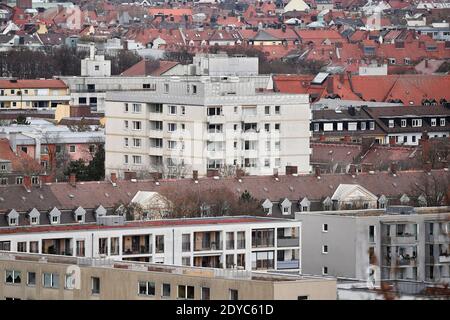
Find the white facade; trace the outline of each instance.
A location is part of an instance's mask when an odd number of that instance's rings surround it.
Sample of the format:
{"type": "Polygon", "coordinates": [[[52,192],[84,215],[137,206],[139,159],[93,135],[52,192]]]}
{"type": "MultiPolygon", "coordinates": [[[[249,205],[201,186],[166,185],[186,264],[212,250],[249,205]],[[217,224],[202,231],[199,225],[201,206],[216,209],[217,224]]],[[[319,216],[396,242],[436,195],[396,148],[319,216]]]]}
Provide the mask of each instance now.
{"type": "Polygon", "coordinates": [[[91,44],[90,47],[90,57],[81,60],[81,76],[94,76],[107,77],[111,76],[111,61],[105,59],[104,55],[95,55],[95,45],[91,44]]]}
{"type": "Polygon", "coordinates": [[[277,270],[300,272],[301,268],[299,257],[301,247],[299,237],[301,223],[296,221],[261,218],[254,222],[245,221],[246,219],[256,220],[251,217],[219,217],[217,218],[206,218],[211,220],[210,225],[200,219],[186,219],[184,225],[175,220],[160,220],[153,224],[149,221],[131,222],[120,227],[97,226],[93,224],[75,226],[63,225],[53,225],[54,230],[39,232],[39,226],[32,226],[33,230],[26,232],[2,232],[11,227],[0,228],[0,243],[4,251],[6,241],[12,252],[19,252],[41,253],[92,258],[109,257],[119,260],[147,261],[155,263],[229,269],[256,270],[260,271],[277,270]],[[197,225],[194,220],[200,220],[197,225]]]}
{"type": "Polygon", "coordinates": [[[200,177],[206,175],[208,169],[222,169],[228,166],[237,166],[243,168],[250,175],[272,175],[275,168],[283,175],[286,166],[297,166],[299,173],[306,173],[310,171],[309,123],[311,114],[307,95],[268,93],[256,93],[257,77],[253,78],[173,77],[151,83],[152,92],[108,92],[106,107],[106,176],[116,172],[119,178],[123,177],[125,171],[131,171],[145,177],[144,173],[167,171],[180,166],[186,171],[176,177],[188,176],[196,169],[200,177]]]}

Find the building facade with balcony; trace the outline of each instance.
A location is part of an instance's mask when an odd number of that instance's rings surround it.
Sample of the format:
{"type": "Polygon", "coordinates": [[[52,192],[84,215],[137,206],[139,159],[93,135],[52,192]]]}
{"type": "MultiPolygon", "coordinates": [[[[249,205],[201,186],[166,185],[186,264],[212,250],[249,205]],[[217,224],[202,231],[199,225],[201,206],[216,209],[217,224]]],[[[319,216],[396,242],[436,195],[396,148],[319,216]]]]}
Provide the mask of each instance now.
{"type": "Polygon", "coordinates": [[[91,258],[110,257],[117,260],[159,263],[188,266],[255,271],[275,271],[279,270],[297,273],[301,272],[300,249],[300,221],[248,216],[233,217],[197,218],[177,220],[159,220],[125,221],[123,216],[109,215],[104,207],[100,206],[93,209],[86,209],[79,207],[75,210],[60,210],[56,208],[45,212],[34,209],[28,212],[18,212],[13,209],[0,217],[0,251],[5,251],[91,258]]]}
{"type": "Polygon", "coordinates": [[[302,248],[303,261],[302,269],[305,274],[323,274],[366,281],[370,278],[374,281],[387,280],[403,280],[448,283],[450,279],[450,207],[424,207],[416,208],[405,206],[392,206],[385,209],[373,209],[349,211],[297,213],[295,218],[302,222],[302,243],[306,244],[302,248]]]}
{"type": "Polygon", "coordinates": [[[63,81],[54,79],[22,80],[10,79],[8,80],[0,80],[0,109],[43,109],[56,108],[57,105],[67,103],[70,101],[70,96],[67,85],[63,81]]]}
{"type": "MultiPolygon", "coordinates": [[[[239,167],[252,175],[272,175],[275,168],[283,175],[286,166],[297,166],[299,174],[310,172],[309,121],[311,114],[307,95],[259,92],[257,78],[219,77],[173,77],[153,82],[154,92],[109,92],[107,98],[106,119],[106,174],[116,173],[121,179],[126,171],[137,172],[139,176],[151,172],[169,172],[183,167],[190,173],[195,170],[199,176],[206,176],[209,170],[216,171],[229,167],[239,167]]],[[[179,177],[185,175],[178,172],[171,176],[179,177]]]]}

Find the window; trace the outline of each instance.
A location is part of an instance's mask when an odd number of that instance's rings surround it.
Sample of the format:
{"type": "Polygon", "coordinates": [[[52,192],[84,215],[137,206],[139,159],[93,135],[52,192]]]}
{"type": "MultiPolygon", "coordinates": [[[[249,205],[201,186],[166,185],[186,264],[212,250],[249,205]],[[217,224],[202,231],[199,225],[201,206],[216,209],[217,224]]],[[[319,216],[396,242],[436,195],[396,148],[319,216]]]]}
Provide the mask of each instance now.
{"type": "Polygon", "coordinates": [[[0,171],[4,171],[2,172],[6,171],[6,167],[7,169],[6,164],[2,164],[0,167],[0,171]]]}
{"type": "Polygon", "coordinates": [[[100,278],[96,277],[91,277],[91,293],[94,294],[100,294],[100,278]]]}
{"type": "Polygon", "coordinates": [[[99,254],[107,255],[108,253],[108,238],[99,238],[99,248],[98,250],[99,254]]]}
{"type": "Polygon", "coordinates": [[[323,224],[322,227],[322,232],[328,232],[328,224],[323,224]]]}
{"type": "Polygon", "coordinates": [[[162,290],[161,290],[162,292],[161,297],[166,298],[170,298],[171,292],[171,285],[166,283],[163,283],[162,286],[162,290]]]}
{"type": "Polygon", "coordinates": [[[169,93],[169,84],[165,83],[164,86],[164,93],[169,93]]]}
{"type": "Polygon", "coordinates": [[[281,159],[279,158],[275,158],[275,162],[274,166],[276,167],[280,167],[281,165],[281,159]]]}
{"type": "Polygon", "coordinates": [[[124,106],[124,111],[126,114],[129,110],[129,108],[128,103],[125,103],[124,106]]]}
{"type": "Polygon", "coordinates": [[[142,109],[142,105],[140,104],[133,104],[133,113],[141,113],[142,109]]]}
{"type": "Polygon", "coordinates": [[[18,224],[18,219],[16,218],[9,218],[9,225],[12,226],[17,226],[18,224]]]}
{"type": "Polygon", "coordinates": [[[129,146],[129,138],[124,138],[124,146],[127,147],[129,146]]]}
{"type": "Polygon", "coordinates": [[[220,107],[208,107],[207,111],[207,115],[210,116],[218,116],[223,115],[222,112],[222,108],[220,107]]]}
{"type": "Polygon", "coordinates": [[[196,85],[192,85],[192,94],[197,94],[197,86],[196,85]]]}
{"type": "Polygon", "coordinates": [[[43,286],[46,288],[52,288],[56,289],[59,288],[59,274],[55,273],[43,273],[43,286]]]}
{"type": "Polygon", "coordinates": [[[168,148],[171,149],[176,149],[177,147],[177,141],[169,140],[168,141],[168,148]]]}
{"type": "Polygon", "coordinates": [[[124,120],[124,129],[128,129],[129,127],[129,125],[128,120],[124,120]]]}
{"type": "Polygon", "coordinates": [[[95,71],[99,71],[99,65],[95,65],[95,71]]]}
{"type": "Polygon", "coordinates": [[[8,183],[8,178],[0,178],[0,185],[7,185],[8,183]]]}
{"type": "Polygon", "coordinates": [[[406,127],[407,124],[407,120],[405,119],[401,119],[401,127],[406,127]]]}
{"type": "Polygon", "coordinates": [[[415,143],[416,141],[416,136],[412,136],[412,142],[415,143]]]}
{"type": "Polygon", "coordinates": [[[85,97],[79,97],[79,103],[80,105],[84,105],[87,104],[87,98],[85,97]]]}
{"type": "Polygon", "coordinates": [[[327,254],[328,252],[328,245],[323,245],[322,248],[322,252],[323,254],[327,254]]]}
{"type": "Polygon", "coordinates": [[[16,184],[20,185],[23,184],[23,177],[16,177],[16,184]]]}
{"type": "Polygon", "coordinates": [[[323,266],[322,269],[322,274],[324,275],[328,275],[328,267],[327,266],[323,266]]]}
{"type": "Polygon", "coordinates": [[[155,252],[158,253],[164,253],[164,235],[156,235],[155,238],[155,244],[156,244],[155,248],[155,252]]]}
{"type": "Polygon", "coordinates": [[[36,241],[31,241],[30,244],[30,253],[39,253],[39,243],[36,241]]]}
{"type": "Polygon", "coordinates": [[[133,124],[133,130],[141,130],[141,121],[134,121],[132,122],[133,124]]]}
{"type": "Polygon", "coordinates": [[[280,141],[275,141],[274,145],[274,149],[277,151],[280,151],[280,141]]]}
{"type": "Polygon", "coordinates": [[[305,295],[301,296],[298,296],[297,300],[308,300],[308,296],[303,296],[305,295]]]}
{"type": "Polygon", "coordinates": [[[277,123],[275,125],[275,130],[278,131],[280,130],[280,125],[281,124],[277,123]]]}
{"type": "Polygon", "coordinates": [[[163,146],[163,139],[157,138],[151,138],[150,141],[150,146],[153,148],[162,148],[163,146]]]}
{"type": "Polygon", "coordinates": [[[142,164],[142,158],[141,156],[133,155],[133,163],[136,164],[142,164]]]}
{"type": "Polygon", "coordinates": [[[84,257],[85,255],[85,241],[83,240],[77,240],[76,243],[76,256],[79,257],[84,257]]]}
{"type": "Polygon", "coordinates": [[[182,234],[182,252],[189,252],[191,251],[190,238],[190,234],[182,234]]]}
{"type": "Polygon", "coordinates": [[[266,132],[270,132],[270,125],[271,124],[267,123],[263,125],[265,126],[264,127],[266,132]]]}
{"type": "Polygon", "coordinates": [[[265,115],[270,115],[270,106],[265,106],[265,115]]]}
{"type": "Polygon", "coordinates": [[[13,270],[6,270],[5,273],[5,283],[10,284],[20,284],[21,282],[21,271],[13,270]]]}
{"type": "Polygon", "coordinates": [[[38,217],[31,217],[30,223],[33,225],[35,225],[39,223],[38,217]]]}
{"type": "Polygon", "coordinates": [[[275,106],[275,114],[280,114],[280,110],[282,108],[279,106],[275,106]]]}
{"type": "Polygon", "coordinates": [[[389,120],[389,128],[394,128],[394,120],[389,120]]]}
{"type": "Polygon", "coordinates": [[[441,118],[440,121],[440,126],[445,126],[445,118],[441,118]]]}
{"type": "Polygon", "coordinates": [[[229,294],[230,300],[239,300],[238,294],[238,290],[234,289],[229,289],[229,294]]]}
{"type": "Polygon", "coordinates": [[[124,155],[124,164],[128,164],[129,162],[128,155],[124,155]]]}
{"type": "Polygon", "coordinates": [[[141,139],[137,138],[133,138],[133,146],[139,148],[141,147],[141,139]]]}
{"type": "Polygon", "coordinates": [[[0,241],[0,251],[10,251],[11,246],[11,242],[9,241],[0,241]]]}
{"type": "Polygon", "coordinates": [[[95,145],[89,145],[89,153],[93,154],[94,152],[95,154],[96,146],[95,145]]]}
{"type": "Polygon", "coordinates": [[[158,131],[162,131],[163,129],[163,122],[161,121],[150,121],[150,129],[153,130],[158,131]]]}
{"type": "Polygon", "coordinates": [[[270,159],[269,158],[265,158],[264,161],[264,166],[266,167],[270,167],[270,159]]]}
{"type": "Polygon", "coordinates": [[[412,126],[415,127],[421,127],[422,125],[422,119],[413,119],[412,122],[412,126]]]}
{"type": "Polygon", "coordinates": [[[320,127],[319,123],[314,123],[314,131],[317,132],[319,131],[320,127]]]}
{"type": "Polygon", "coordinates": [[[28,286],[35,286],[36,284],[36,273],[34,272],[28,272],[27,283],[28,286]]]}
{"type": "Polygon", "coordinates": [[[18,242],[17,245],[17,251],[20,252],[27,252],[27,242],[18,242]]]}
{"type": "Polygon", "coordinates": [[[201,300],[210,300],[210,288],[208,287],[201,287],[201,300]]]}
{"type": "Polygon", "coordinates": [[[114,238],[110,238],[110,255],[119,255],[119,238],[117,237],[112,237],[114,238]]]}
{"type": "Polygon", "coordinates": [[[69,148],[69,152],[71,153],[75,153],[76,151],[76,146],[74,145],[70,145],[69,148]]]}
{"type": "Polygon", "coordinates": [[[153,282],[143,281],[139,281],[139,287],[138,291],[139,295],[155,296],[155,283],[153,282]]]}
{"type": "Polygon", "coordinates": [[[171,105],[169,107],[168,105],[169,114],[172,115],[176,115],[177,113],[177,106],[171,105]]]}
{"type": "Polygon", "coordinates": [[[341,122],[337,123],[337,129],[338,131],[342,131],[343,129],[343,124],[344,123],[341,122]]]}
{"type": "Polygon", "coordinates": [[[371,121],[370,123],[369,121],[369,126],[370,130],[375,130],[375,122],[371,121]]]}
{"type": "Polygon", "coordinates": [[[186,114],[186,110],[185,106],[181,106],[181,115],[185,115],[186,114]]]}
{"type": "Polygon", "coordinates": [[[431,121],[431,126],[436,126],[437,120],[436,118],[432,118],[431,121]]]}
{"type": "Polygon", "coordinates": [[[173,132],[177,130],[177,124],[175,123],[168,123],[168,132],[173,132]]]}
{"type": "Polygon", "coordinates": [[[189,257],[182,257],[182,265],[185,266],[191,266],[191,258],[189,257]]]}
{"type": "Polygon", "coordinates": [[[193,286],[179,285],[178,286],[178,299],[194,299],[195,295],[194,293],[195,291],[193,286]]]}

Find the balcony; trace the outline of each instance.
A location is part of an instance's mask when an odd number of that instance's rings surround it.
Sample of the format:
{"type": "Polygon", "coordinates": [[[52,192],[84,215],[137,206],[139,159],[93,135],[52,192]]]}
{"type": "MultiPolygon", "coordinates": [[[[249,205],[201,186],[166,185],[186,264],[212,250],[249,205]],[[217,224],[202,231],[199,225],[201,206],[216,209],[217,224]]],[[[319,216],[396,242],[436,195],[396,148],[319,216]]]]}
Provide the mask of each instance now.
{"type": "Polygon", "coordinates": [[[426,242],[431,243],[446,243],[450,242],[450,235],[448,234],[438,234],[436,235],[427,235],[426,238],[426,242]]]}
{"type": "Polygon", "coordinates": [[[399,235],[385,238],[386,243],[397,244],[413,244],[417,242],[417,235],[411,234],[405,234],[403,235],[399,235]]]}
{"type": "Polygon", "coordinates": [[[443,254],[440,254],[439,257],[439,263],[450,263],[450,255],[446,254],[447,255],[443,254]]]}
{"type": "Polygon", "coordinates": [[[151,155],[158,156],[162,156],[163,154],[163,150],[165,149],[161,148],[152,147],[148,148],[148,154],[151,155]]]}
{"type": "Polygon", "coordinates": [[[278,270],[293,269],[298,269],[299,267],[299,260],[288,260],[284,261],[277,261],[277,268],[278,270]]]}
{"type": "Polygon", "coordinates": [[[211,124],[221,124],[225,123],[225,117],[222,115],[209,115],[211,116],[207,116],[207,122],[211,124]]]}
{"type": "Polygon", "coordinates": [[[414,258],[403,258],[398,260],[398,265],[401,266],[412,266],[412,267],[416,266],[416,259],[414,258]]]}
{"type": "Polygon", "coordinates": [[[150,254],[150,247],[148,246],[139,246],[141,247],[128,248],[124,248],[123,255],[131,255],[146,254],[150,254]]]}
{"type": "Polygon", "coordinates": [[[217,242],[206,243],[202,243],[200,247],[196,246],[194,251],[213,251],[222,250],[223,248],[221,240],[220,242],[216,243],[217,242]]]}
{"type": "Polygon", "coordinates": [[[299,245],[299,239],[298,237],[296,238],[278,238],[277,241],[277,246],[280,247],[298,247],[299,245]]]}

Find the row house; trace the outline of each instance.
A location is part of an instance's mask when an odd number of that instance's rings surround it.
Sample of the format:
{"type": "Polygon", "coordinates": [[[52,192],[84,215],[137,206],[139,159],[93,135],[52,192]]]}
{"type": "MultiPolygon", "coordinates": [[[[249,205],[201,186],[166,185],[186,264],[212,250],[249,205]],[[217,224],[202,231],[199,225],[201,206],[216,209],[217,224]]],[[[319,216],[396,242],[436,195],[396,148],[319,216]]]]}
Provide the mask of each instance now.
{"type": "Polygon", "coordinates": [[[425,131],[430,138],[446,138],[450,137],[450,126],[448,122],[450,117],[450,108],[442,106],[430,106],[408,107],[406,111],[403,107],[371,107],[363,106],[359,107],[338,108],[334,110],[317,110],[313,111],[313,119],[310,128],[315,138],[324,139],[331,141],[349,140],[355,142],[359,142],[363,138],[374,138],[375,142],[379,144],[387,144],[418,145],[425,131]]]}

